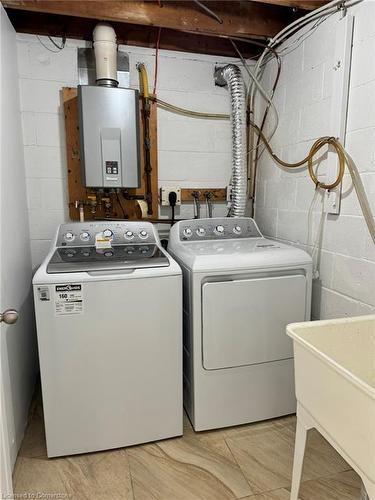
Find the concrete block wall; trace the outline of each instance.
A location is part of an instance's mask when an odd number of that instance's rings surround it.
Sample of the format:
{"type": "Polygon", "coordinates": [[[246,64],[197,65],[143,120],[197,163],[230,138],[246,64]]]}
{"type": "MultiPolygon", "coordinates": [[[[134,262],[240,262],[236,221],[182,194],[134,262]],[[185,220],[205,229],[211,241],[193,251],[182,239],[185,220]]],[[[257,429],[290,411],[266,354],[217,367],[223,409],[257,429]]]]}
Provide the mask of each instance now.
{"type": "MultiPolygon", "coordinates": [[[[315,253],[319,277],[314,280],[313,305],[313,319],[330,318],[371,313],[375,311],[375,248],[370,238],[348,172],[344,176],[341,210],[340,215],[332,215],[322,212],[322,199],[319,194],[314,201],[314,186],[305,169],[296,171],[284,170],[275,165],[268,155],[264,154],[260,162],[256,199],[256,219],[266,234],[304,248],[311,253],[317,241],[315,253]]],[[[275,98],[280,117],[280,125],[272,141],[276,153],[288,161],[296,161],[304,157],[315,139],[323,135],[330,135],[329,118],[333,109],[333,100],[334,44],[340,14],[336,14],[325,21],[316,30],[300,32],[281,47],[283,67],[275,98]]],[[[366,0],[348,11],[355,16],[346,139],[346,147],[357,165],[374,213],[375,205],[375,2],[366,0]]],[[[264,72],[263,83],[269,89],[273,80],[275,68],[271,62],[264,72]]],[[[330,164],[326,164],[320,172],[323,181],[330,164]]]]}
{"type": "MultiPolygon", "coordinates": [[[[33,267],[37,266],[45,255],[58,224],[67,220],[67,195],[64,120],[61,99],[61,89],[65,86],[78,86],[77,60],[77,47],[86,46],[84,41],[68,40],[65,48],[59,52],[49,52],[34,35],[18,35],[18,56],[19,82],[24,142],[33,267]]],[[[224,187],[229,184],[231,169],[231,146],[229,121],[217,121],[187,118],[158,109],[158,152],[159,184],[186,187],[224,187]]],[[[215,87],[213,77],[215,65],[238,61],[234,59],[160,50],[157,92],[160,98],[176,105],[201,111],[229,113],[229,97],[226,89],[215,87]]],[[[148,71],[151,89],[153,83],[155,50],[127,46],[122,48],[128,52],[130,60],[130,87],[138,88],[137,62],[144,62],[148,71]]],[[[191,204],[176,208],[176,217],[193,217],[193,209],[191,204]]],[[[213,215],[225,215],[226,204],[216,204],[213,215]]],[[[56,50],[47,38],[41,36],[41,41],[52,50],[56,50]]],[[[161,216],[169,216],[168,208],[162,207],[161,216]]]]}

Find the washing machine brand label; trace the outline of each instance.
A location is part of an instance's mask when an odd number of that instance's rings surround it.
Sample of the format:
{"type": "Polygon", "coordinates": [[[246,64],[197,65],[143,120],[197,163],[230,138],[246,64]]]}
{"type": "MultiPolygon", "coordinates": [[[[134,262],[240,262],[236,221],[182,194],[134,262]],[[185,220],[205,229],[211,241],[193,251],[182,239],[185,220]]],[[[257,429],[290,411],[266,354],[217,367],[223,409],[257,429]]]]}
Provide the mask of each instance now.
{"type": "Polygon", "coordinates": [[[62,315],[81,314],[83,313],[84,305],[83,293],[81,284],[65,284],[61,285],[55,285],[55,315],[62,315]]]}

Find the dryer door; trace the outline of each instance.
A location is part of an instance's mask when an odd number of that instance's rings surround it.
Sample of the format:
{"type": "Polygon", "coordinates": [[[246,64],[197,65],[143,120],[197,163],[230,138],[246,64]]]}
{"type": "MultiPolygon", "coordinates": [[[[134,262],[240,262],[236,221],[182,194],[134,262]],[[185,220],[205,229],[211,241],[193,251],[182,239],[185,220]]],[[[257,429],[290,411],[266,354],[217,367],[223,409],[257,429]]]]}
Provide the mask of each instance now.
{"type": "Polygon", "coordinates": [[[249,365],[290,358],[293,356],[292,343],[285,333],[285,328],[288,323],[305,320],[306,300],[306,276],[299,274],[292,275],[205,283],[202,287],[202,319],[203,365],[205,369],[211,370],[249,365]]]}

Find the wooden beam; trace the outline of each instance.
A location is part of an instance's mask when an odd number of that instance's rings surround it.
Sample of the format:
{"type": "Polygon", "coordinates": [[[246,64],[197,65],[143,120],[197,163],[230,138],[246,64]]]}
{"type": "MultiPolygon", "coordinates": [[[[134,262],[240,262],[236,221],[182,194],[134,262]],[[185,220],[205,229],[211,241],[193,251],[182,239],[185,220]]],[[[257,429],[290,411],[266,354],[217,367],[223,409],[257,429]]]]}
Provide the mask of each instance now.
{"type": "Polygon", "coordinates": [[[271,5],[250,1],[209,1],[209,8],[219,15],[223,22],[221,24],[204,11],[194,1],[178,1],[162,0],[158,2],[153,0],[146,1],[112,0],[101,1],[89,0],[2,0],[3,5],[8,8],[93,19],[147,26],[154,26],[176,30],[181,30],[219,35],[251,37],[251,36],[266,37],[274,35],[295,18],[295,14],[289,9],[276,5],[271,5]]]}
{"type": "MultiPolygon", "coordinates": [[[[64,34],[67,38],[92,40],[92,33],[97,20],[26,11],[15,9],[7,9],[8,16],[17,32],[41,35],[47,35],[60,37],[64,34]]],[[[238,57],[228,39],[182,32],[164,28],[161,33],[160,44],[160,49],[172,50],[230,57],[238,57]]],[[[143,26],[117,22],[112,24],[116,32],[118,43],[128,45],[155,48],[159,28],[152,26],[143,26]]],[[[246,57],[252,57],[261,52],[260,48],[247,43],[238,42],[239,51],[246,57]]]]}
{"type": "Polygon", "coordinates": [[[227,188],[205,188],[199,187],[201,188],[181,188],[181,202],[189,202],[194,203],[194,198],[193,193],[198,193],[200,202],[204,204],[206,200],[205,195],[206,191],[207,192],[211,193],[213,203],[214,202],[225,202],[227,199],[227,188]]]}
{"type": "Polygon", "coordinates": [[[251,1],[265,4],[269,4],[297,9],[310,11],[318,8],[328,3],[330,0],[251,0],[251,1]]]}

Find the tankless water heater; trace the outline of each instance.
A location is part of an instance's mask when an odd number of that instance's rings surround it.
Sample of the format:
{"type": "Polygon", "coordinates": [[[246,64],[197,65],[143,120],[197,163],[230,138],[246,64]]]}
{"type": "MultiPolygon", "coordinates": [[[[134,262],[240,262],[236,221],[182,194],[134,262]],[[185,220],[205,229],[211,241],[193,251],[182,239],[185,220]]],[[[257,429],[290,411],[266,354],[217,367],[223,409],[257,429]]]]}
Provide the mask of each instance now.
{"type": "Polygon", "coordinates": [[[139,94],[137,90],[115,87],[82,85],[78,87],[78,97],[79,117],[82,179],[84,186],[95,188],[129,188],[140,187],[139,120],[139,94]]]}

